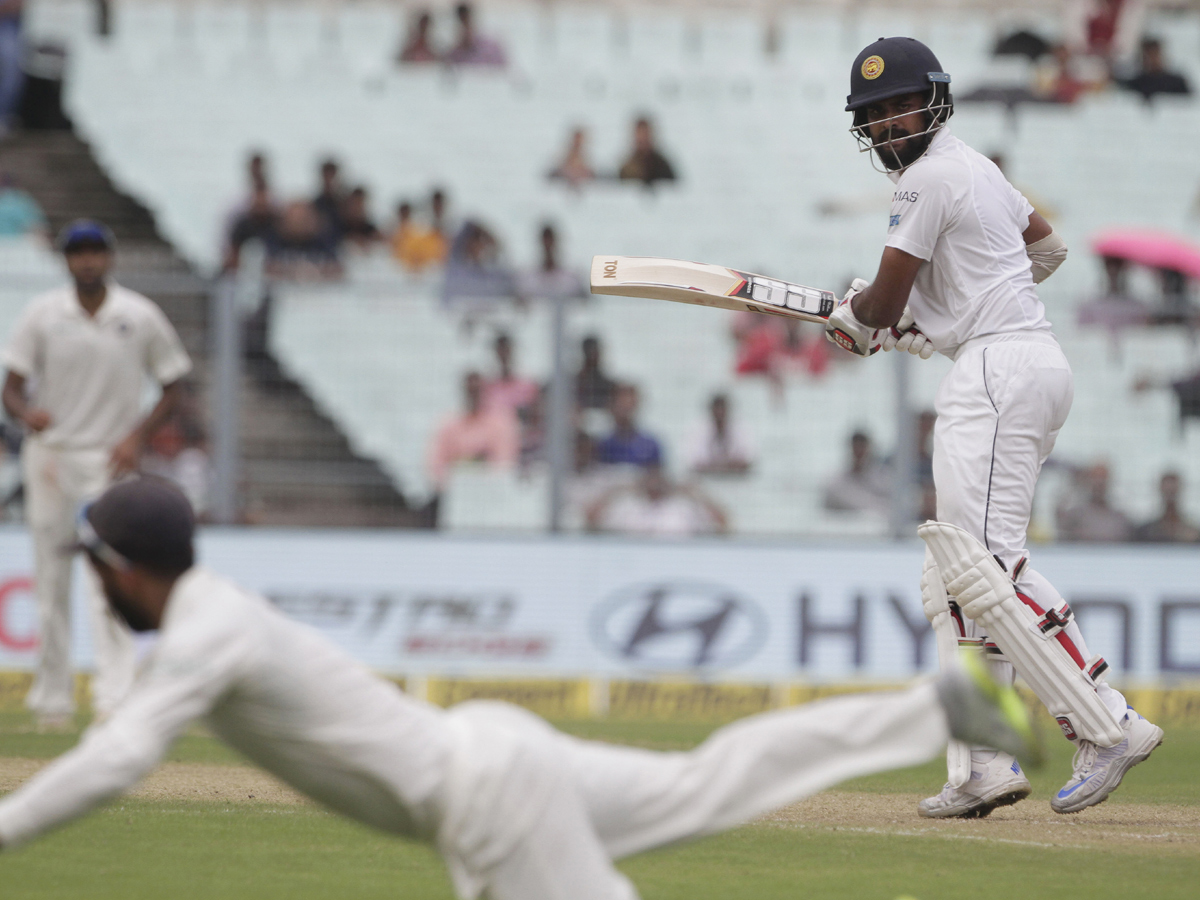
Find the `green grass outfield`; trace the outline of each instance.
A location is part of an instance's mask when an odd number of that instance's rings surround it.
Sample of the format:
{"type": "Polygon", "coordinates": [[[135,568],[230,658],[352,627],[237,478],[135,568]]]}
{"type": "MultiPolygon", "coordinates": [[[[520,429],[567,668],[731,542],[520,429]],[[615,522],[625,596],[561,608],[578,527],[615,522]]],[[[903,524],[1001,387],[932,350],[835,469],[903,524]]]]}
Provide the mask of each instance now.
{"type": "MultiPolygon", "coordinates": [[[[1200,880],[1200,728],[1167,728],[1167,740],[1150,762],[1132,771],[1119,792],[1104,806],[1069,819],[1048,814],[1046,800],[1068,775],[1071,746],[1056,739],[1048,768],[1033,775],[1034,797],[984,821],[929,824],[917,818],[910,802],[940,786],[945,770],[937,763],[844,784],[832,802],[833,819],[806,820],[805,807],[783,820],[752,824],[717,837],[640,856],[621,863],[647,900],[842,898],[939,900],[1084,897],[1195,898],[1200,880]],[[836,810],[842,800],[867,810],[881,809],[878,821],[839,823],[836,810]],[[1001,815],[1019,810],[1032,821],[1001,815]]],[[[375,833],[314,807],[269,803],[126,799],[15,853],[0,855],[0,898],[179,899],[195,898],[407,898],[449,900],[453,896],[439,860],[431,850],[375,833]]],[[[575,734],[663,749],[686,748],[701,740],[712,726],[593,721],[558,723],[575,734]]],[[[0,714],[0,758],[44,759],[70,748],[73,735],[35,735],[24,715],[0,714]]],[[[240,766],[240,758],[206,736],[188,735],[171,751],[171,761],[240,766]]]]}

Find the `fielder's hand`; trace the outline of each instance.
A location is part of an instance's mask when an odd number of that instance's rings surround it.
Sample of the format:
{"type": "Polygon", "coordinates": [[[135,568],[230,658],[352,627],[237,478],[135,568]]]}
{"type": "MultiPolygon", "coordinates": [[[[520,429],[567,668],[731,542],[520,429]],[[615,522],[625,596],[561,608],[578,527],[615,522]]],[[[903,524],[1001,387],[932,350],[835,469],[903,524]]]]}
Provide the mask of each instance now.
{"type": "Polygon", "coordinates": [[[881,345],[881,349],[886,352],[894,349],[902,351],[906,351],[923,359],[928,359],[934,353],[934,348],[926,335],[915,327],[913,315],[907,305],[900,320],[892,328],[882,330],[883,338],[881,345]]]}
{"type": "Polygon", "coordinates": [[[853,311],[851,301],[867,287],[869,283],[862,279],[855,278],[844,298],[830,315],[826,325],[826,338],[843,349],[861,356],[869,356],[881,349],[877,330],[865,325],[858,320],[853,311]]]}

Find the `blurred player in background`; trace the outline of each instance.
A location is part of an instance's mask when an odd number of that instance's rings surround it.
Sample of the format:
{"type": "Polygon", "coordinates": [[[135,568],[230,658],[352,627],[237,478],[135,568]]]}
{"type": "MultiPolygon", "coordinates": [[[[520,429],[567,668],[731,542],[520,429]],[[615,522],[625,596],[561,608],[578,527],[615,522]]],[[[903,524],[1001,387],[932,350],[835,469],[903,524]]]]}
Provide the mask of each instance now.
{"type": "MultiPolygon", "coordinates": [[[[26,702],[46,730],[67,726],[75,706],[70,663],[70,603],[72,558],[62,551],[72,540],[78,506],[102,492],[111,480],[136,471],[149,437],[171,416],[180,395],[180,380],[191,370],[191,362],[172,326],[157,304],[109,280],[115,243],[110,230],[96,221],[78,220],[65,227],[58,240],[74,284],[39,296],[26,308],[2,357],[7,370],[2,401],[8,414],[29,431],[22,450],[28,522],[35,550],[35,577],[39,622],[39,653],[35,680],[26,702]],[[162,395],[144,419],[140,407],[147,375],[162,385],[162,395]]],[[[94,709],[101,717],[111,711],[132,682],[134,661],[131,635],[112,615],[89,573],[89,588],[96,670],[92,685],[94,709]]]]}
{"type": "Polygon", "coordinates": [[[853,776],[926,761],[940,751],[949,734],[1022,751],[1033,747],[1029,721],[1019,698],[990,679],[979,662],[902,692],[847,696],[748,718],[719,730],[691,753],[664,753],[587,741],[562,734],[531,713],[502,702],[473,701],[447,711],[418,700],[373,675],[312,630],[288,619],[267,601],[194,563],[192,511],[178,488],[158,479],[137,479],[114,486],[79,517],[78,543],[99,575],[112,608],[135,629],[160,632],[133,689],[105,723],[91,729],[80,744],[0,802],[0,846],[8,849],[72,819],[132,786],[153,768],[190,722],[203,716],[216,735],[291,785],[333,809],[382,830],[436,843],[461,898],[500,900],[635,900],[636,888],[612,866],[612,859],[734,826],[853,776]]]}
{"type": "MultiPolygon", "coordinates": [[[[1020,674],[1077,744],[1073,776],[1050,802],[1057,813],[1074,812],[1105,800],[1129,768],[1147,758],[1162,739],[1162,731],[1129,708],[1120,692],[1101,681],[1108,664],[1089,653],[1068,604],[1028,563],[1026,534],[1037,476],[1065,420],[1073,398],[1072,373],[1047,320],[1034,285],[1050,276],[1066,257],[1066,245],[993,163],[952,135],[945,124],[953,112],[949,78],[930,49],[912,38],[896,37],[872,42],[854,61],[847,105],[860,146],[895,184],[887,242],[874,283],[856,279],[828,322],[827,335],[842,347],[862,355],[896,348],[928,358],[935,349],[955,361],[937,392],[933,463],[939,527],[921,527],[929,548],[922,586],[925,611],[939,633],[939,653],[947,654],[957,641],[986,646],[1000,672],[1020,674]]],[[[981,816],[1030,794],[1029,783],[1014,760],[1004,754],[952,745],[948,755],[950,778],[940,795],[920,802],[920,814],[929,817],[981,816]]]]}

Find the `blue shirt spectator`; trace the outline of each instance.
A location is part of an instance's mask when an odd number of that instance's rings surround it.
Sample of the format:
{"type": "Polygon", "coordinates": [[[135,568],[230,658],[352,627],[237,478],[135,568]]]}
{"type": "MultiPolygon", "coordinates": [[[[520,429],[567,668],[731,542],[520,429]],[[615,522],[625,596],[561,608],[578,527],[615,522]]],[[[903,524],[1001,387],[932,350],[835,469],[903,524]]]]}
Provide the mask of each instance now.
{"type": "Polygon", "coordinates": [[[639,398],[637,387],[624,383],[615,389],[610,407],[614,423],[614,431],[596,443],[596,460],[603,464],[628,464],[642,467],[662,464],[662,447],[657,439],[639,429],[636,420],[639,398]]]}
{"type": "Polygon", "coordinates": [[[27,193],[17,187],[9,174],[3,172],[0,176],[0,237],[18,236],[34,232],[44,231],[46,227],[44,214],[34,199],[27,193]]]}

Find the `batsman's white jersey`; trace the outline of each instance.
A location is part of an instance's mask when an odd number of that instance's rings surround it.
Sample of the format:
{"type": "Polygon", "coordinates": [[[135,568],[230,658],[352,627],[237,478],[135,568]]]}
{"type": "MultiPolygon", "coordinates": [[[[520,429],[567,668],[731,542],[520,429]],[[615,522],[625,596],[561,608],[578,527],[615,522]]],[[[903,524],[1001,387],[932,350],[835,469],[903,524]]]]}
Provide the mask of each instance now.
{"type": "MultiPolygon", "coordinates": [[[[1023,237],[1033,208],[991,162],[943,128],[936,133],[926,154],[900,175],[891,174],[895,187],[887,245],[922,259],[908,303],[916,324],[932,341],[936,349],[955,361],[936,394],[933,470],[939,520],[959,526],[979,540],[1013,574],[1020,598],[1039,617],[1068,608],[1053,586],[1027,564],[1026,538],[1037,478],[1068,415],[1073,397],[1073,376],[1036,293],[1023,237]]],[[[1104,664],[1091,658],[1073,617],[1055,638],[1089,676],[1101,673],[1104,664]]],[[[1120,693],[1102,682],[1096,690],[1117,721],[1125,716],[1127,705],[1120,693]]],[[[999,652],[972,620],[959,616],[961,637],[999,652]]]]}
{"type": "Polygon", "coordinates": [[[1005,178],[994,164],[943,128],[935,134],[924,157],[899,175],[888,173],[895,184],[886,244],[926,261],[919,269],[908,303],[917,324],[938,351],[953,359],[965,342],[1001,334],[1050,333],[1050,326],[1034,286],[1023,236],[1034,208],[1005,178]]]}
{"type": "Polygon", "coordinates": [[[290,621],[263,599],[202,568],[181,576],[170,595],[159,638],[130,693],[103,724],[91,728],[79,745],[0,802],[0,843],[13,847],[129,788],[152,769],[191,720],[203,717],[220,738],[293,786],[334,809],[388,832],[434,841],[445,858],[459,897],[498,900],[633,900],[637,891],[613,866],[611,859],[735,825],[853,776],[930,760],[948,739],[948,723],[932,683],[903,692],[855,695],[752,717],[721,729],[692,753],[662,753],[585,741],[561,734],[530,713],[502,703],[473,702],[445,711],[415,699],[373,675],[305,626],[290,621]]]}

